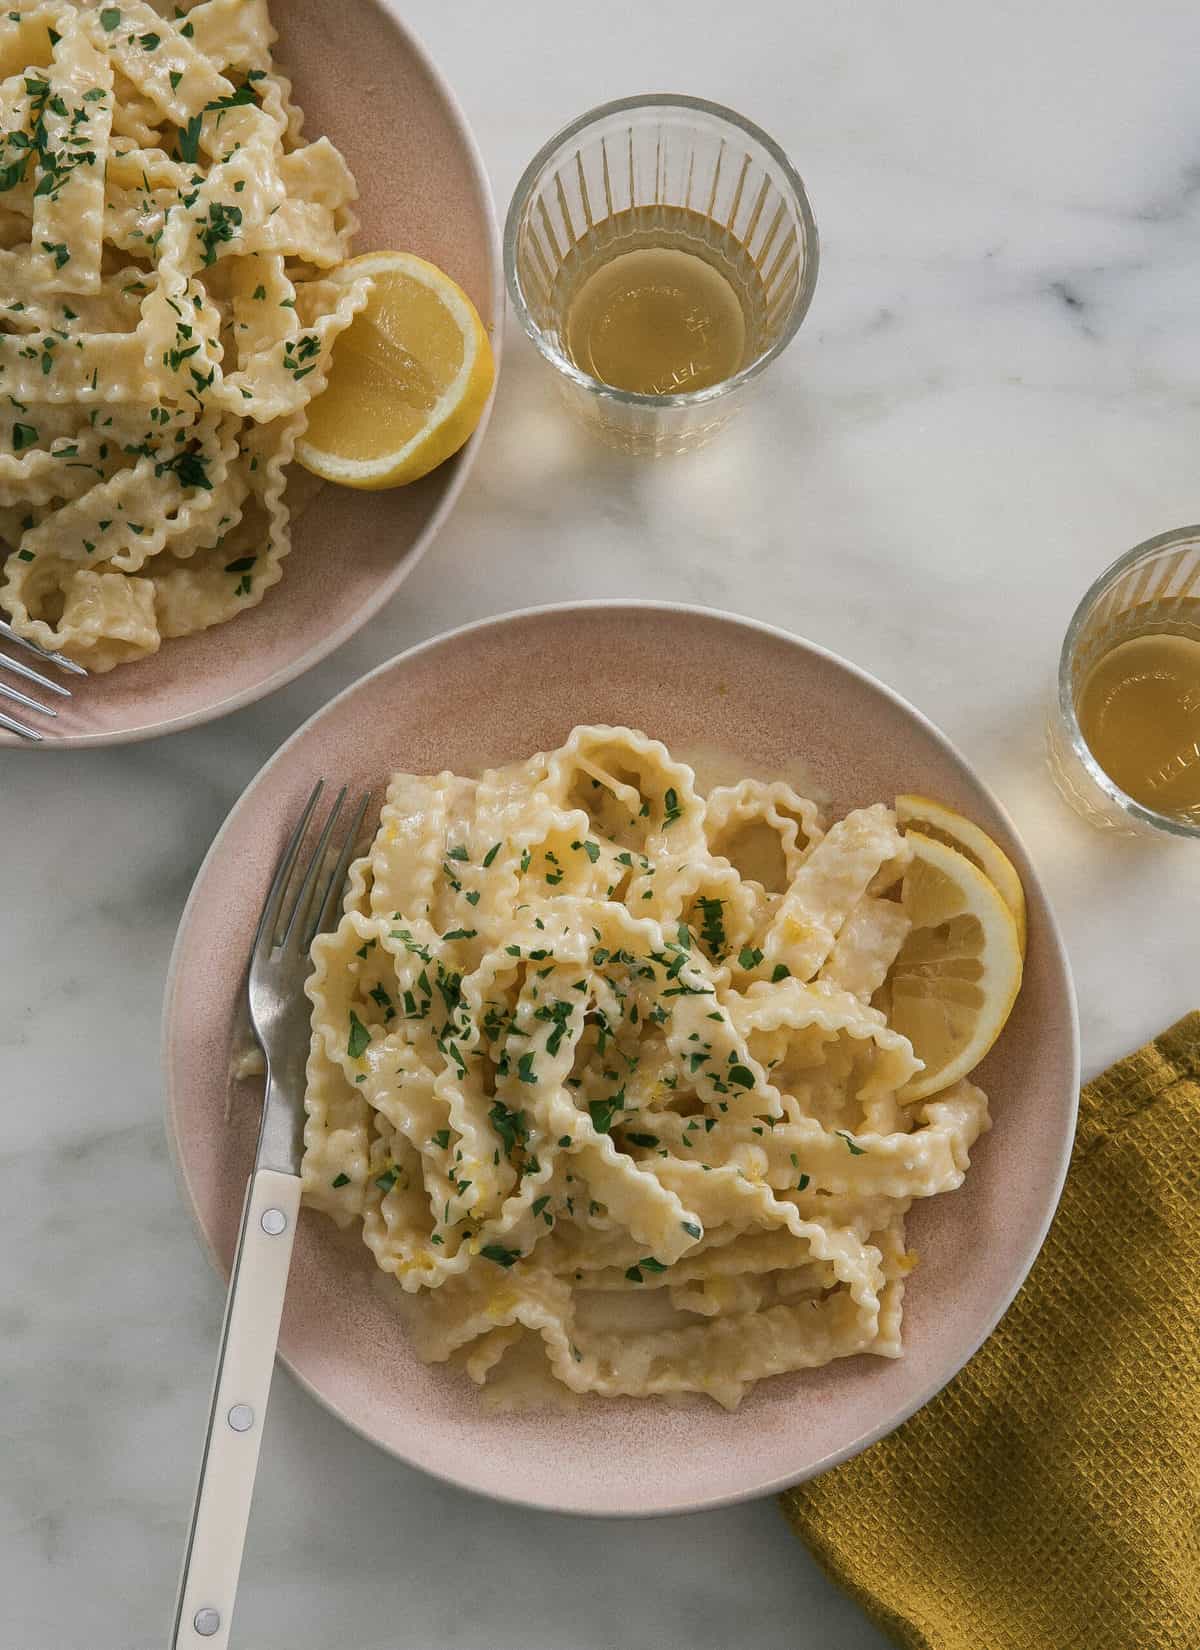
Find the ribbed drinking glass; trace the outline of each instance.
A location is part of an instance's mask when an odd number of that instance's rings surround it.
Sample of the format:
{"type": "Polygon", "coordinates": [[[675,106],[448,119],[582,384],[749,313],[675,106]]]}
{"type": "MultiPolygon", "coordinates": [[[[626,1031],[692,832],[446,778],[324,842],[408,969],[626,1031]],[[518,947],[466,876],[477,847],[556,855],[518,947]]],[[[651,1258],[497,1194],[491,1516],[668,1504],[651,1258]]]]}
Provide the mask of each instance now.
{"type": "Polygon", "coordinates": [[[505,263],[509,291],[520,321],[546,361],[555,368],[566,401],[604,440],[626,451],[656,455],[687,450],[707,440],[739,409],[751,387],[794,336],[812,300],[818,269],[818,234],[802,181],[780,147],[761,130],[727,108],[685,96],[655,95],[618,100],[585,114],[549,141],[529,165],[515,192],[505,228],[505,263]],[[721,380],[690,388],[687,369],[649,391],[619,387],[583,367],[568,335],[568,311],[587,276],[625,253],[663,247],[701,259],[722,277],[737,299],[736,357],[721,380]]]}
{"type": "MultiPolygon", "coordinates": [[[[1071,622],[1062,649],[1056,689],[1048,715],[1047,742],[1050,770],[1063,796],[1091,825],[1125,834],[1166,834],[1200,839],[1200,818],[1152,809],[1127,794],[1102,767],[1087,742],[1079,717],[1080,698],[1091,672],[1115,648],[1138,637],[1179,636],[1200,644],[1200,525],[1162,533],[1133,548],[1102,573],[1082,599],[1071,622]]],[[[1178,751],[1172,750],[1168,767],[1173,777],[1200,761],[1200,740],[1189,734],[1178,751]]],[[[1200,734],[1200,705],[1193,705],[1196,732],[1200,734]]]]}

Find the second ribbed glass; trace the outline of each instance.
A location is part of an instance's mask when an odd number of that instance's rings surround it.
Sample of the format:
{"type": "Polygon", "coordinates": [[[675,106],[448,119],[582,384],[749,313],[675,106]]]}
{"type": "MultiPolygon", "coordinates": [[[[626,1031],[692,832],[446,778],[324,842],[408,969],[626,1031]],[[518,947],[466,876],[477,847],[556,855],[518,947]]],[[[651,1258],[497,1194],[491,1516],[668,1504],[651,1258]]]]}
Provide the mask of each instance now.
{"type": "MultiPolygon", "coordinates": [[[[1159,636],[1175,637],[1200,645],[1200,527],[1191,526],[1158,535],[1133,548],[1104,571],[1080,601],[1063,644],[1057,682],[1047,720],[1047,753],[1052,776],[1065,799],[1092,825],[1123,834],[1164,835],[1200,840],[1200,809],[1161,811],[1128,795],[1105,770],[1090,747],[1079,715],[1082,693],[1092,671],[1124,643],[1159,636]]],[[[1191,723],[1163,774],[1173,778],[1200,765],[1200,702],[1193,686],[1173,708],[1185,712],[1191,723]]],[[[1147,750],[1158,743],[1158,729],[1145,726],[1147,750]]]]}
{"type": "Polygon", "coordinates": [[[818,235],[802,182],[780,147],[754,125],[719,105],[681,96],[657,95],[620,100],[592,111],[563,130],[533,159],[514,194],[505,230],[505,262],[510,295],[526,332],[556,372],[568,405],[606,441],[628,451],[654,455],[687,450],[710,438],[742,404],[750,387],[795,334],[811,302],[818,268],[818,235]],[[691,389],[686,369],[648,392],[619,387],[583,367],[568,335],[568,309],[584,278],[622,253],[669,248],[709,265],[736,296],[738,309],[736,355],[721,380],[691,389]]]}

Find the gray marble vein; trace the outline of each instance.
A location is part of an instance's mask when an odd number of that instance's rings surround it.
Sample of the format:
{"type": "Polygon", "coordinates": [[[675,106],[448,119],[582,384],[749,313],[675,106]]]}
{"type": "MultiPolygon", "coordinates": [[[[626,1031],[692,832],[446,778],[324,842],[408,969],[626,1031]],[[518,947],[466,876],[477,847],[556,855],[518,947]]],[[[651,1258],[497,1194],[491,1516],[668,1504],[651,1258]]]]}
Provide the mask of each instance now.
{"type": "MultiPolygon", "coordinates": [[[[1194,94],[1200,10],[1174,1],[1014,0],[1002,7],[763,0],[735,12],[707,0],[596,8],[409,0],[405,14],[456,83],[504,203],[527,157],[557,126],[598,100],[657,86],[726,100],[779,137],[805,174],[823,235],[822,277],[808,322],[740,423],[707,452],[658,465],[632,464],[595,446],[561,418],[544,370],[512,330],[492,432],[456,515],[394,603],[331,659],[288,689],[209,728],[117,752],[0,756],[0,838],[5,844],[0,932],[0,1360],[5,1444],[0,1472],[0,1650],[155,1650],[165,1641],[223,1298],[177,1198],[161,1125],[158,1024],[165,966],[190,881],[219,823],[255,770],[302,720],[366,668],[450,625],[532,602],[611,594],[694,600],[773,620],[882,675],[944,727],[1008,804],[1048,881],[1077,970],[1086,1068],[1094,1072],[1200,999],[1194,939],[1200,851],[1095,835],[1058,801],[1041,764],[1041,719],[1060,640],[1075,601],[1101,566],[1142,537],[1196,518],[1200,343],[1195,317],[1200,225],[1200,119],[1194,94]]],[[[281,1373],[275,1384],[234,1635],[243,1650],[876,1650],[885,1642],[820,1575],[769,1503],[649,1524],[574,1521],[488,1505],[403,1468],[346,1432],[281,1373]]]]}

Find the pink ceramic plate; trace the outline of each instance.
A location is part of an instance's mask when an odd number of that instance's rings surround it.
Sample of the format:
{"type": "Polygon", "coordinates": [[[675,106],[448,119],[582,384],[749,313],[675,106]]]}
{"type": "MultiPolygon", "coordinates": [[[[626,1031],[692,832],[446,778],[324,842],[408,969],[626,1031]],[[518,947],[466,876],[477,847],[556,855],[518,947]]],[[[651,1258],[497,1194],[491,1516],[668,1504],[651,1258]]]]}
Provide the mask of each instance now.
{"type": "Polygon", "coordinates": [[[693,1510],[765,1493],[823,1471],[888,1432],[934,1394],[975,1351],[1012,1299],[1040,1248],[1063,1183],[1076,1114],[1078,1055],[1074,997],[1060,935],[1037,875],[998,804],[931,724],[879,683],[818,647],[765,626],[702,609],[607,602],[538,609],[470,626],[412,649],[349,687],[289,740],[235,806],[200,871],[179,930],[165,1002],[168,1120],[186,1195],[213,1256],[227,1270],[255,1140],[260,1084],[231,1083],[228,1074],[247,956],[268,875],[316,775],[378,790],[391,769],[467,771],[557,745],[577,722],[630,723],[683,752],[724,748],[744,772],[794,772],[798,762],[836,811],[914,790],[945,799],[990,830],[1015,860],[1029,899],[1029,942],[1024,987],[1009,1025],[978,1075],[991,1097],[995,1128],[979,1145],[964,1189],[915,1208],[909,1233],[923,1260],[906,1294],[903,1360],[862,1357],[761,1383],[734,1414],[708,1404],[676,1411],[657,1401],[596,1403],[573,1415],[487,1416],[467,1378],[422,1365],[410,1351],[392,1307],[373,1286],[374,1263],[358,1237],[306,1213],[298,1234],[281,1338],[283,1360],[319,1400],[368,1438],[425,1470],[491,1496],[574,1513],[643,1514],[693,1510]]]}
{"type": "MultiPolygon", "coordinates": [[[[271,692],[315,664],[362,626],[392,595],[423,553],[458,496],[483,434],[486,419],[463,451],[425,479],[406,488],[368,494],[326,485],[296,523],[282,581],[256,609],[195,636],[166,641],[157,654],[81,683],[44,745],[24,748],[45,750],[130,742],[208,721],[271,692]]],[[[280,36],[274,53],[293,83],[308,138],[326,134],[344,153],[358,181],[361,228],[354,249],[392,248],[416,251],[445,269],[471,294],[499,355],[503,300],[500,249],[489,186],[476,145],[450,87],[383,0],[333,6],[326,0],[272,0],[271,13],[280,36]]],[[[0,744],[20,742],[0,731],[0,744]]]]}

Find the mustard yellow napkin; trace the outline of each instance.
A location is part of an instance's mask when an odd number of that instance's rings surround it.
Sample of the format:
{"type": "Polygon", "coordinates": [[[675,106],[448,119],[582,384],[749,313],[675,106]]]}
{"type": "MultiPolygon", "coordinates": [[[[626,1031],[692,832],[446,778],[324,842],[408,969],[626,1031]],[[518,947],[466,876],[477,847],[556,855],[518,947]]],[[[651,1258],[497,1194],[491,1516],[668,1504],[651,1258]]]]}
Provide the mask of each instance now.
{"type": "Polygon", "coordinates": [[[841,1468],[783,1495],[784,1511],[826,1570],[904,1650],[1200,1650],[1200,1013],[1193,1013],[1084,1088],[1075,1151],[1060,1210],[1030,1277],[995,1333],[952,1383],[898,1431],[841,1468]]]}

